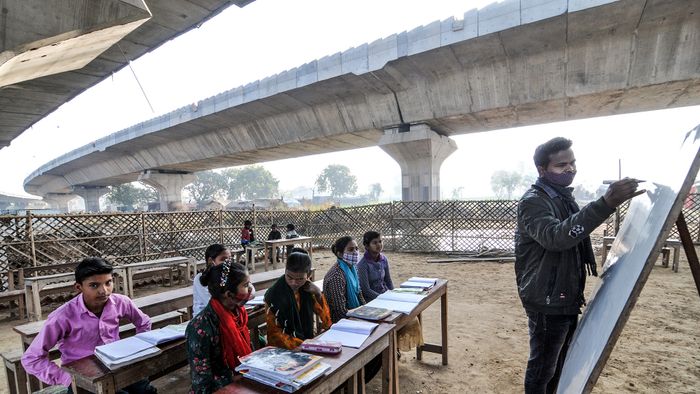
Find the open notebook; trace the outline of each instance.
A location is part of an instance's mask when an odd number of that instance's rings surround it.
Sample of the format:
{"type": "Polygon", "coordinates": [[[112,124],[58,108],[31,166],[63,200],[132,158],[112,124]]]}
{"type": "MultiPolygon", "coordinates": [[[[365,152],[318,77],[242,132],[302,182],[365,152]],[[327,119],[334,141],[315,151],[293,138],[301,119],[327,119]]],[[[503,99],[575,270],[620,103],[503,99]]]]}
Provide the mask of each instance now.
{"type": "Polygon", "coordinates": [[[414,288],[418,289],[425,290],[432,288],[437,282],[437,278],[412,277],[405,282],[401,283],[400,288],[414,288]]]}
{"type": "Polygon", "coordinates": [[[342,343],[343,346],[359,348],[371,334],[378,324],[364,321],[359,321],[344,319],[342,319],[331,326],[331,328],[319,337],[316,339],[323,341],[334,341],[342,343]]]}
{"type": "Polygon", "coordinates": [[[376,298],[365,305],[371,307],[388,309],[397,312],[408,314],[410,314],[417,305],[426,296],[418,294],[402,293],[392,291],[388,291],[381,294],[376,298]]]}

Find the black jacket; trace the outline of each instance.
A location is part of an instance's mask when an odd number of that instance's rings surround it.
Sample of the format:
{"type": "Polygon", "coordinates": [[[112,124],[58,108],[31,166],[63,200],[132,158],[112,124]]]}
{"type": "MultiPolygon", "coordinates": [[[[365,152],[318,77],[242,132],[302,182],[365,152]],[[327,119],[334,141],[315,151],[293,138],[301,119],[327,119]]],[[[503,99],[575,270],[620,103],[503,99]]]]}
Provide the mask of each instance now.
{"type": "Polygon", "coordinates": [[[550,314],[578,314],[585,301],[583,294],[586,272],[585,264],[595,263],[589,237],[590,233],[607,219],[614,211],[601,198],[587,205],[577,212],[572,212],[567,202],[553,188],[539,184],[529,189],[519,201],[517,216],[517,227],[515,235],[515,251],[516,255],[515,270],[519,296],[526,310],[550,314]],[[590,256],[591,261],[583,261],[583,256],[590,256]]]}

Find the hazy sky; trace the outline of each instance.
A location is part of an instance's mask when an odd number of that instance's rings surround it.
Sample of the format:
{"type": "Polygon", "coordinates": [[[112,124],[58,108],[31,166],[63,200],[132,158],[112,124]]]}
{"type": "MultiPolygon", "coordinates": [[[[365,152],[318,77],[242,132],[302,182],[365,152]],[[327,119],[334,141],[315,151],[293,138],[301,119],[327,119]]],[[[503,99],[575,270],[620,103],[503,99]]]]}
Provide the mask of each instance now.
{"type": "MultiPolygon", "coordinates": [[[[235,87],[243,85],[337,52],[442,19],[484,6],[492,0],[463,1],[367,0],[342,1],[328,0],[257,0],[242,9],[232,6],[199,28],[184,35],[133,62],[133,67],[155,110],[151,111],[128,67],[66,104],[14,140],[10,147],[0,149],[0,193],[25,194],[21,185],[25,177],[45,163],[71,150],[134,124],[235,87]]],[[[533,172],[532,153],[537,145],[552,137],[560,135],[573,139],[579,170],[575,183],[582,183],[593,191],[603,179],[617,178],[618,159],[622,159],[623,174],[651,180],[658,172],[656,164],[664,160],[672,160],[672,152],[679,146],[682,134],[700,122],[700,106],[533,126],[453,137],[459,148],[443,164],[441,172],[443,195],[449,196],[454,188],[463,187],[462,197],[487,197],[493,195],[489,181],[494,171],[520,169],[533,172]]],[[[377,147],[263,163],[280,181],[281,190],[290,190],[303,185],[310,186],[323,168],[330,163],[346,164],[358,178],[359,193],[367,193],[370,184],[380,182],[385,190],[384,198],[399,198],[400,172],[398,164],[377,147]],[[374,159],[370,162],[357,159],[368,155],[374,159]]]]}

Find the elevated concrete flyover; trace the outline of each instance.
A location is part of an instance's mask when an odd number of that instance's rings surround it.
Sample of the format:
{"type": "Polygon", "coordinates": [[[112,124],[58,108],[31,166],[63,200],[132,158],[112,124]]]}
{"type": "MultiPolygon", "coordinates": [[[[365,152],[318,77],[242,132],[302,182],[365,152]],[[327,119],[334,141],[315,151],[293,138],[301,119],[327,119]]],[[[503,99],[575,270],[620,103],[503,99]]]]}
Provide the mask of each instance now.
{"type": "Polygon", "coordinates": [[[242,7],[254,0],[1,0],[0,5],[0,148],[9,145],[11,141],[34,124],[80,93],[101,81],[137,58],[179,35],[200,25],[232,4],[242,7]]]}
{"type": "Polygon", "coordinates": [[[76,187],[98,187],[132,181],[146,174],[184,174],[209,169],[370,146],[379,145],[401,164],[404,199],[421,200],[439,198],[439,165],[455,148],[451,135],[582,118],[700,104],[700,2],[689,0],[610,1],[558,0],[510,0],[465,13],[463,20],[448,19],[347,50],[207,99],[121,131],[65,155],[39,168],[25,180],[25,191],[36,194],[69,193],[76,187]]]}

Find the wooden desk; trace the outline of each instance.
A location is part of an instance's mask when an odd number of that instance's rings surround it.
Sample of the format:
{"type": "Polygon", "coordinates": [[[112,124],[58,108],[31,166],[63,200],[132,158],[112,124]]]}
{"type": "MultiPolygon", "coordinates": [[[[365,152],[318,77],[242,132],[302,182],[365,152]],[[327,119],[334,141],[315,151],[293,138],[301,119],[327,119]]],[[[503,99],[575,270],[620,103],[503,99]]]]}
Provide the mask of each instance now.
{"type": "Polygon", "coordinates": [[[135,263],[127,264],[119,267],[126,270],[126,280],[127,290],[126,295],[133,299],[134,293],[134,282],[133,277],[135,273],[156,268],[169,267],[175,270],[178,270],[180,264],[187,264],[188,266],[187,273],[196,272],[196,262],[192,257],[184,256],[179,256],[177,257],[173,257],[147,261],[135,263]]]}
{"type": "MultiPolygon", "coordinates": [[[[299,244],[306,249],[311,258],[313,253],[312,246],[313,238],[306,236],[299,236],[301,237],[294,238],[274,240],[265,241],[265,247],[270,249],[270,259],[272,262],[273,269],[276,269],[277,259],[277,251],[278,247],[287,246],[292,246],[296,244],[299,244]]],[[[267,272],[269,264],[268,255],[266,251],[264,260],[265,268],[267,272]]]]}
{"type": "MultiPolygon", "coordinates": [[[[424,311],[440,298],[441,314],[440,324],[441,330],[441,344],[439,345],[425,343],[425,344],[416,348],[416,360],[422,360],[422,352],[428,352],[437,353],[442,355],[442,365],[448,365],[448,332],[447,334],[448,320],[447,288],[448,280],[443,279],[439,279],[436,284],[421,301],[415,309],[409,314],[398,313],[394,312],[382,321],[396,325],[396,329],[393,333],[392,343],[394,347],[394,354],[396,353],[397,345],[397,334],[399,330],[414,319],[418,319],[423,330],[422,312],[424,311]]],[[[399,382],[398,365],[395,361],[393,375],[393,391],[398,393],[399,387],[399,382]]]]}
{"type": "MultiPolygon", "coordinates": [[[[158,346],[163,351],[157,355],[117,369],[113,371],[103,365],[94,355],[66,364],[62,367],[73,376],[73,393],[79,393],[90,392],[94,393],[111,394],[115,393],[120,389],[146,378],[153,380],[166,375],[180,368],[188,365],[186,339],[181,339],[158,346]]],[[[249,329],[252,322],[259,321],[261,315],[264,322],[264,308],[258,306],[249,311],[249,329]]]]}
{"type": "MultiPolygon", "coordinates": [[[[33,321],[42,320],[41,301],[41,291],[50,286],[61,292],[69,292],[72,286],[75,282],[75,272],[41,276],[29,277],[24,278],[26,306],[28,318],[33,321]]],[[[115,290],[119,289],[122,282],[122,278],[126,279],[123,269],[119,267],[114,267],[113,274],[115,290]]]]}
{"type": "MultiPolygon", "coordinates": [[[[395,326],[393,324],[381,323],[359,349],[344,347],[341,353],[337,355],[323,355],[323,361],[332,367],[327,373],[307,386],[301,388],[297,393],[319,393],[323,394],[330,393],[347,382],[354,389],[358,389],[357,385],[361,386],[358,391],[364,392],[363,367],[381,353],[383,362],[382,383],[384,392],[391,392],[392,381],[393,356],[390,352],[390,339],[395,326]]],[[[233,383],[217,391],[218,394],[281,393],[276,389],[236,375],[233,383]]]]}

